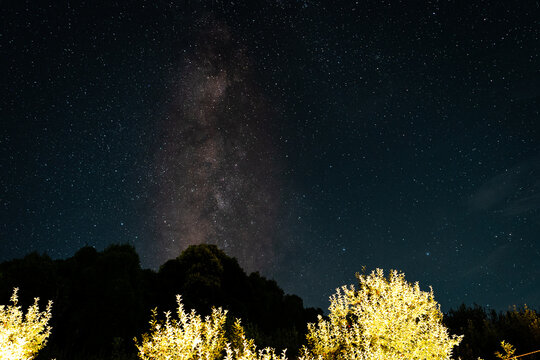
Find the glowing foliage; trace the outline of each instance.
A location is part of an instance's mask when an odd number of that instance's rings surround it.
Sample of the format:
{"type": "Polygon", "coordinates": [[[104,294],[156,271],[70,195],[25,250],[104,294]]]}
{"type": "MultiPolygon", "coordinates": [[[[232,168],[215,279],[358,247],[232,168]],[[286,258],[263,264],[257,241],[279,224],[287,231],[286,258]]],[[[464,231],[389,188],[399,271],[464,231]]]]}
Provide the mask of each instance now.
{"type": "Polygon", "coordinates": [[[509,359],[513,357],[515,353],[516,349],[515,348],[512,344],[508,343],[503,340],[502,342],[501,340],[501,346],[504,352],[504,354],[503,354],[499,352],[495,352],[496,357],[502,360],[509,359]]]}
{"type": "Polygon", "coordinates": [[[426,292],[420,290],[418,283],[410,284],[405,281],[404,274],[392,270],[386,279],[382,270],[378,269],[369,275],[357,275],[360,289],[344,286],[330,297],[329,319],[325,320],[320,316],[317,324],[308,324],[308,348],[304,347],[301,360],[324,359],[356,359],[360,360],[421,359],[450,359],[452,348],[460,343],[462,337],[450,336],[442,323],[442,315],[438,303],[434,300],[432,291],[426,292]]]}
{"type": "Polygon", "coordinates": [[[151,329],[150,334],[143,334],[141,345],[135,339],[137,347],[139,351],[139,357],[144,360],[177,359],[215,359],[219,357],[225,345],[224,330],[224,326],[226,318],[226,312],[221,309],[212,309],[212,316],[207,316],[204,320],[192,310],[190,313],[185,313],[181,298],[178,294],[177,299],[178,307],[177,311],[178,319],[171,319],[170,312],[165,313],[166,318],[164,323],[157,321],[157,310],[152,311],[151,329]]]}
{"type": "Polygon", "coordinates": [[[285,352],[285,349],[279,357],[275,354],[275,349],[268,347],[258,351],[253,340],[246,339],[240,320],[237,319],[233,326],[233,331],[232,342],[226,344],[226,355],[224,360],[287,360],[285,352]]]}
{"type": "Polygon", "coordinates": [[[189,313],[185,313],[180,295],[176,295],[178,307],[177,311],[178,319],[171,319],[170,312],[165,313],[166,318],[164,322],[157,321],[157,310],[152,311],[151,329],[149,334],[143,334],[141,344],[135,339],[136,345],[139,351],[139,357],[143,360],[167,360],[171,359],[186,360],[211,360],[215,359],[236,360],[287,360],[284,354],[277,359],[272,348],[257,351],[253,340],[247,340],[239,320],[236,321],[233,327],[232,346],[225,336],[226,311],[213,308],[211,316],[207,316],[204,320],[193,310],[189,313]]]}
{"type": "Polygon", "coordinates": [[[40,313],[38,303],[39,299],[35,298],[33,303],[24,315],[21,308],[18,304],[17,288],[15,288],[10,300],[13,305],[0,305],[0,360],[28,360],[32,359],[36,356],[38,351],[44,347],[51,332],[51,327],[47,325],[51,317],[52,301],[49,301],[45,311],[40,313]]]}

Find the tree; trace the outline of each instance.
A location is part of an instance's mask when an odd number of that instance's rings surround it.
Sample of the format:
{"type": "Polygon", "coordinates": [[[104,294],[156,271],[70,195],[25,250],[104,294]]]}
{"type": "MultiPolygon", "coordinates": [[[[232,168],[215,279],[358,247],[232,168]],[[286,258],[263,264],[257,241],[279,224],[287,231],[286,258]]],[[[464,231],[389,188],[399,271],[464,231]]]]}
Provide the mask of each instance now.
{"type": "Polygon", "coordinates": [[[448,334],[447,330],[442,323],[442,315],[440,307],[433,297],[433,291],[425,292],[420,290],[418,283],[410,284],[405,280],[404,274],[392,270],[386,279],[382,270],[378,269],[369,275],[356,275],[359,282],[358,291],[352,285],[338,288],[336,293],[330,297],[330,313],[327,321],[320,316],[317,324],[308,324],[308,346],[303,349],[302,360],[321,359],[343,360],[348,359],[376,360],[403,359],[450,359],[452,348],[460,343],[462,337],[448,334]]]}
{"type": "Polygon", "coordinates": [[[51,327],[47,325],[51,317],[52,301],[49,301],[45,311],[40,312],[38,303],[39,299],[35,297],[33,305],[30,306],[25,315],[18,304],[18,290],[16,287],[11,298],[12,305],[0,305],[0,360],[28,360],[32,359],[36,356],[38,351],[44,347],[51,332],[51,327]]]}

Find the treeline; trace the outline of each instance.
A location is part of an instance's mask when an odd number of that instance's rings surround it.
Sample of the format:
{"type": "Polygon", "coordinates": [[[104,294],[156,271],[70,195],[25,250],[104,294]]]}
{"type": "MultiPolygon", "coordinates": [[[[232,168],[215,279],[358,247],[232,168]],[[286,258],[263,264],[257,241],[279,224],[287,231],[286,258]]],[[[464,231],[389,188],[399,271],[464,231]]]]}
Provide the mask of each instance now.
{"type": "Polygon", "coordinates": [[[228,310],[228,319],[241,318],[247,334],[263,347],[270,346],[280,349],[287,348],[288,355],[294,355],[304,341],[308,322],[315,322],[321,309],[304,308],[302,299],[294,295],[286,295],[274,280],[269,280],[256,273],[246,274],[234,258],[229,257],[214,245],[199,245],[189,247],[177,258],[164,263],[157,272],[141,268],[138,255],[133,247],[128,245],[112,245],[100,253],[91,247],[83,247],[72,257],[65,260],[53,260],[46,255],[31,253],[24,258],[0,263],[0,304],[7,304],[14,287],[19,287],[19,304],[25,308],[38,296],[45,305],[47,300],[53,300],[53,314],[50,324],[53,329],[47,345],[39,354],[37,359],[136,359],[136,353],[133,338],[147,332],[152,309],[157,307],[161,317],[166,309],[174,312],[177,307],[175,294],[181,294],[186,309],[195,309],[201,315],[209,314],[212,306],[221,307],[228,310]]]}
{"type": "MultiPolygon", "coordinates": [[[[24,258],[0,263],[0,304],[7,304],[14,287],[19,287],[19,303],[25,308],[32,303],[34,297],[40,297],[43,307],[47,300],[54,300],[51,324],[53,330],[47,346],[39,353],[38,359],[76,360],[105,359],[136,359],[136,349],[132,340],[149,330],[150,310],[157,307],[160,315],[167,310],[174,312],[177,306],[175,295],[180,293],[186,309],[195,309],[199,314],[208,315],[212,306],[228,309],[228,326],[232,326],[234,318],[241,318],[248,337],[253,338],[259,347],[271,346],[279,351],[287,347],[288,359],[294,359],[305,340],[308,322],[316,322],[321,309],[305,308],[299,296],[285,294],[274,281],[266,279],[257,273],[247,275],[235,260],[213,245],[190,246],[179,257],[163,264],[157,272],[141,268],[138,255],[133,247],[128,245],[114,245],[100,252],[91,247],[83,247],[73,257],[63,260],[53,260],[46,255],[31,253],[24,258]]],[[[486,360],[495,359],[494,352],[500,349],[502,339],[517,347],[516,355],[540,349],[540,313],[525,306],[504,312],[487,311],[479,306],[467,307],[463,305],[444,316],[444,322],[451,334],[465,335],[460,345],[454,349],[454,358],[475,360],[480,357],[486,360]]],[[[539,354],[528,356],[526,360],[540,359],[539,354]]]]}
{"type": "MultiPolygon", "coordinates": [[[[540,350],[540,312],[531,309],[526,306],[514,308],[503,312],[489,311],[477,305],[470,307],[462,305],[458,309],[449,311],[443,319],[445,324],[453,334],[465,335],[460,345],[454,349],[454,358],[469,359],[495,359],[494,352],[498,351],[504,355],[500,344],[503,340],[517,348],[514,356],[540,350]]],[[[522,358],[526,360],[540,360],[540,352],[522,358]]]]}

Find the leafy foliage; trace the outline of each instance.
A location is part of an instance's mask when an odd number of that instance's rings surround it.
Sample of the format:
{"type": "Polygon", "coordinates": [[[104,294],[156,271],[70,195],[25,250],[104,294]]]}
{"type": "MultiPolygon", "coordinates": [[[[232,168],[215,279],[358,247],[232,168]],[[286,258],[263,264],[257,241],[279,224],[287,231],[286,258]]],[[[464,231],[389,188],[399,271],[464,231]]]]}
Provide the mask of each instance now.
{"type": "Polygon", "coordinates": [[[135,338],[137,348],[139,351],[139,356],[142,360],[191,359],[217,359],[221,353],[225,344],[224,335],[224,324],[226,320],[226,312],[220,308],[212,310],[212,315],[205,318],[204,320],[193,310],[189,313],[185,312],[179,294],[177,298],[178,309],[177,310],[178,320],[171,318],[170,312],[165,312],[166,320],[160,323],[157,319],[157,311],[153,310],[150,324],[151,330],[149,334],[144,334],[140,345],[135,338]]]}
{"type": "Polygon", "coordinates": [[[352,286],[342,286],[330,299],[330,313],[328,321],[319,316],[318,324],[308,324],[308,347],[304,348],[303,360],[320,359],[449,359],[454,346],[459,344],[462,337],[450,336],[442,323],[442,316],[438,303],[434,300],[432,291],[426,292],[420,290],[418,283],[410,284],[406,282],[403,274],[392,270],[386,279],[382,270],[378,269],[369,275],[356,275],[360,285],[358,291],[352,286]]]}
{"type": "Polygon", "coordinates": [[[34,358],[37,354],[46,344],[52,328],[47,324],[51,318],[52,301],[49,301],[45,311],[40,312],[38,303],[39,299],[35,298],[33,304],[27,310],[26,314],[23,313],[21,306],[18,305],[18,288],[14,288],[11,300],[12,305],[0,305],[0,360],[29,360],[34,358]]]}
{"type": "Polygon", "coordinates": [[[276,356],[274,348],[268,347],[258,351],[253,339],[246,339],[243,328],[239,319],[237,319],[233,326],[232,342],[226,344],[226,355],[224,360],[287,360],[286,354],[286,350],[283,350],[281,356],[276,356]]]}
{"type": "Polygon", "coordinates": [[[273,348],[268,348],[258,351],[253,340],[247,340],[239,319],[234,322],[230,343],[225,337],[225,325],[227,312],[219,308],[213,308],[211,315],[205,317],[204,319],[193,310],[188,313],[184,310],[180,295],[177,295],[177,313],[178,319],[171,319],[170,311],[165,313],[165,321],[157,321],[157,311],[153,309],[150,333],[144,334],[140,343],[135,339],[136,345],[139,351],[139,357],[143,360],[167,360],[171,359],[188,360],[207,360],[222,359],[225,351],[224,360],[286,360],[285,353],[280,358],[276,357],[273,348]]]}
{"type": "Polygon", "coordinates": [[[514,355],[516,350],[514,346],[509,343],[508,343],[503,340],[502,342],[501,340],[501,346],[504,352],[504,354],[501,353],[497,351],[495,354],[499,359],[503,360],[512,358],[514,355]]]}

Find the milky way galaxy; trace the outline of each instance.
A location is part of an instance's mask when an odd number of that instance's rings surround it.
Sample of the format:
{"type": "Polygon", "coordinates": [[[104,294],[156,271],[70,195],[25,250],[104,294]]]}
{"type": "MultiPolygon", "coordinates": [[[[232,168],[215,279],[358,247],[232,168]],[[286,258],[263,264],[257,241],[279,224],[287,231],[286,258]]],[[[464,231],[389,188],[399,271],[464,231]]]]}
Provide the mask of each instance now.
{"type": "Polygon", "coordinates": [[[270,112],[264,98],[250,79],[249,62],[241,46],[234,41],[227,27],[211,19],[204,19],[199,25],[199,32],[194,50],[186,56],[181,67],[179,79],[168,114],[163,122],[163,138],[155,158],[157,192],[153,208],[156,234],[154,250],[157,264],[177,256],[189,245],[204,243],[216,244],[230,255],[238,258],[241,264],[249,270],[261,270],[271,265],[275,241],[272,232],[275,227],[279,201],[279,188],[276,175],[277,167],[268,133],[270,112]]]}

